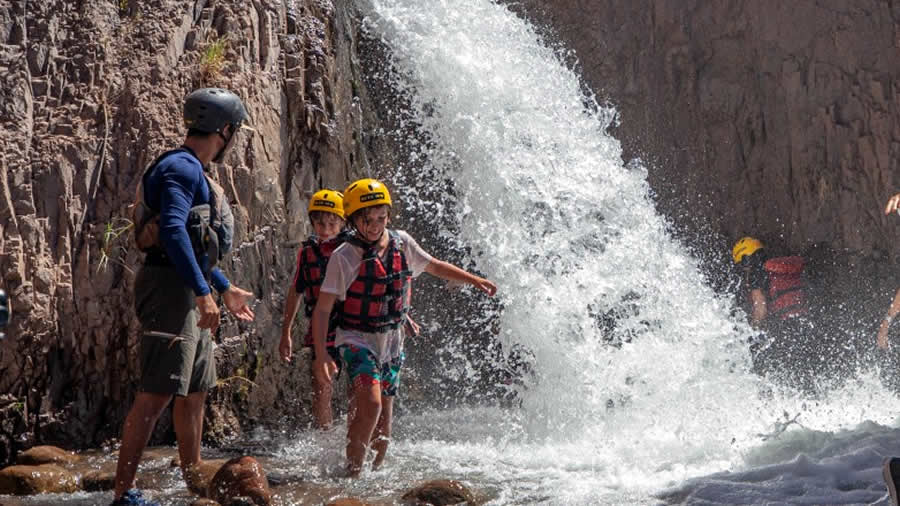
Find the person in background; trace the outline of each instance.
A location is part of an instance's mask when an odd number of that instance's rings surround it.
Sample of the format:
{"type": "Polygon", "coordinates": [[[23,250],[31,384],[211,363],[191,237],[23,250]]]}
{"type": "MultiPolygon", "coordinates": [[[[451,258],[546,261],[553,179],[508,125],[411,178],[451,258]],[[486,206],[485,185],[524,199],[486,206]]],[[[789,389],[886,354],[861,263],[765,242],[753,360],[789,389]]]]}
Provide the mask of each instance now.
{"type": "Polygon", "coordinates": [[[807,284],[804,272],[805,259],[799,256],[769,256],[760,240],[747,236],[737,241],[732,250],[732,259],[742,270],[742,293],[751,326],[763,333],[762,337],[751,344],[755,372],[763,375],[772,374],[787,385],[808,392],[816,390],[815,378],[824,359],[808,319],[807,284]]]}

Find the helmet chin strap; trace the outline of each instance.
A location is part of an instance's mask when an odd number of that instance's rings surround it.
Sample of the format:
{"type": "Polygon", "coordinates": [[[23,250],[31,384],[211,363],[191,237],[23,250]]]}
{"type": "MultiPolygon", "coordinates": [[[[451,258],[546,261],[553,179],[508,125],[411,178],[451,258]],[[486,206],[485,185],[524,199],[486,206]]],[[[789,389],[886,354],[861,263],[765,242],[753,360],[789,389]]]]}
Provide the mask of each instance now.
{"type": "Polygon", "coordinates": [[[232,126],[232,133],[227,139],[221,131],[216,133],[223,139],[224,143],[223,147],[219,150],[213,158],[212,161],[216,163],[220,163],[224,160],[225,153],[228,148],[231,141],[236,133],[232,126]]]}

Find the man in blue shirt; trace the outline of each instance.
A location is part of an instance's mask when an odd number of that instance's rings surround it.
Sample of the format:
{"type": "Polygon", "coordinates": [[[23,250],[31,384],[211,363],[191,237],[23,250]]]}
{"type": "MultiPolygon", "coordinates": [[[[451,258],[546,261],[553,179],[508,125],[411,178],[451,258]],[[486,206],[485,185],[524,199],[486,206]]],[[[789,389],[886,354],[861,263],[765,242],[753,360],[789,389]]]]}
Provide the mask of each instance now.
{"type": "Polygon", "coordinates": [[[231,284],[215,264],[230,247],[233,219],[224,197],[216,195],[216,186],[204,173],[210,161],[221,162],[248,115],[240,99],[228,90],[205,87],[188,95],[184,107],[184,119],[189,132],[181,148],[165,153],[147,170],[142,179],[142,199],[139,203],[152,217],[135,224],[137,238],[144,232],[153,239],[149,245],[140,247],[148,254],[135,280],[135,308],[143,330],[141,341],[141,387],[125,421],[116,473],[113,505],[152,505],[156,503],[143,498],[133,487],[140,458],[158,418],[174,396],[173,419],[183,475],[190,481],[190,469],[200,463],[200,447],[206,392],[217,384],[211,335],[219,325],[220,311],[211,292],[210,284],[222,295],[225,305],[238,319],[249,321],[255,316],[246,303],[253,294],[231,284]],[[209,241],[216,241],[216,249],[208,250],[209,241]]]}

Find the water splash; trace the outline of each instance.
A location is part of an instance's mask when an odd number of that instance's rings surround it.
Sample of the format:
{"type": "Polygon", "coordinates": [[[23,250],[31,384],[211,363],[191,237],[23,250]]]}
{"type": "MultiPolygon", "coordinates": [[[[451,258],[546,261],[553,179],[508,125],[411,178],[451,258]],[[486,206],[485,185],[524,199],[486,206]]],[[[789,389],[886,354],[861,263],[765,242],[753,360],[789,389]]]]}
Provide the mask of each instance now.
{"type": "MultiPolygon", "coordinates": [[[[437,180],[452,179],[445,205],[417,203],[430,219],[455,221],[459,233],[444,235],[471,248],[480,269],[501,286],[504,310],[500,319],[504,344],[517,344],[534,354],[533,377],[522,394],[522,411],[514,415],[521,428],[515,443],[507,443],[502,450],[491,446],[501,434],[481,435],[484,461],[504,460],[524,474],[529,469],[564,469],[553,489],[577,499],[605,497],[599,490],[638,490],[741,465],[742,456],[788,417],[823,431],[846,426],[868,419],[890,420],[898,404],[875,383],[856,383],[815,404],[766,384],[750,372],[749,327],[730,313],[730,304],[707,287],[696,262],[667,231],[669,225],[655,210],[641,163],[623,164],[620,143],[607,132],[617,113],[585,92],[581,80],[554,49],[543,44],[533,28],[501,5],[485,0],[371,0],[362,3],[369,31],[389,48],[393,66],[389,76],[394,87],[409,98],[419,135],[408,161],[411,166],[426,160],[426,172],[437,180]],[[571,488],[587,479],[594,492],[579,493],[571,488]],[[873,395],[888,404],[869,404],[873,395]]],[[[433,182],[411,177],[398,191],[415,197],[433,182]]],[[[465,454],[473,459],[473,438],[466,437],[465,454]]],[[[452,450],[445,451],[447,462],[459,463],[452,450]]]]}

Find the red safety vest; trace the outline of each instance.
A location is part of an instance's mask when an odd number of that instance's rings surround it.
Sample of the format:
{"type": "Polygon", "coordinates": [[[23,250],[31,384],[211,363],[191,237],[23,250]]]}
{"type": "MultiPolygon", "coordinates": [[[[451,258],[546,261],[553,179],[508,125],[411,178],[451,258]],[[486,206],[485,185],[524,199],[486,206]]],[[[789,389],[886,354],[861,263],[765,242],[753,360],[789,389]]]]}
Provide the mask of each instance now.
{"type": "Polygon", "coordinates": [[[339,324],[341,328],[373,333],[385,332],[399,327],[405,320],[409,307],[409,299],[408,292],[411,275],[403,249],[403,242],[395,232],[389,231],[389,242],[383,260],[379,257],[375,248],[363,244],[352,236],[347,241],[366,248],[357,276],[350,286],[339,311],[339,324]]]}
{"type": "MultiPolygon", "coordinates": [[[[297,275],[302,281],[304,289],[303,293],[306,317],[311,318],[319,296],[320,288],[325,276],[328,260],[335,249],[344,242],[345,236],[340,235],[336,237],[321,243],[312,238],[304,242],[302,248],[298,254],[298,260],[297,275]]],[[[331,313],[326,346],[333,346],[335,337],[335,330],[337,326],[337,307],[331,313]]],[[[305,345],[313,345],[311,324],[305,336],[305,345]]],[[[340,304],[337,300],[336,306],[340,304]]]]}
{"type": "Polygon", "coordinates": [[[772,258],[766,261],[763,266],[768,276],[769,283],[767,302],[769,315],[783,319],[789,318],[806,314],[808,310],[806,298],[807,283],[803,271],[805,260],[798,256],[772,258]]]}

